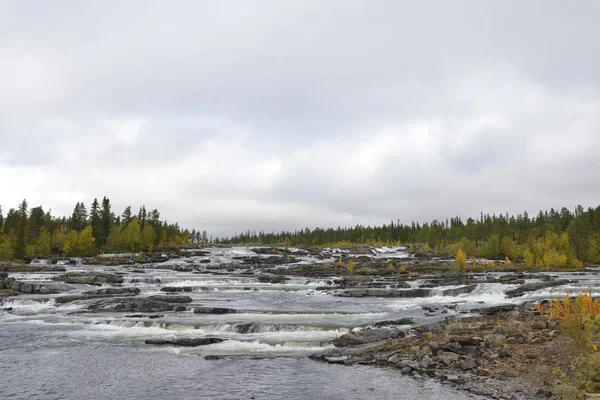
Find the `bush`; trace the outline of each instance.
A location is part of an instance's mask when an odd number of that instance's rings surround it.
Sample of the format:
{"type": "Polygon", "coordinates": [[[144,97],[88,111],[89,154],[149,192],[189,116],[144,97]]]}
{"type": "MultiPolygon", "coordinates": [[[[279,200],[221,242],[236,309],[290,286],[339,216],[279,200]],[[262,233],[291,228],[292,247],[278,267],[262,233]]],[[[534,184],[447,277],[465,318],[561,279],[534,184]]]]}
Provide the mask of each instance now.
{"type": "Polygon", "coordinates": [[[545,307],[538,303],[537,308],[541,315],[546,318],[557,322],[562,332],[570,339],[575,351],[570,375],[558,370],[558,377],[553,388],[556,399],[575,399],[582,398],[584,392],[593,392],[600,391],[600,299],[593,299],[590,291],[586,291],[573,298],[568,294],[561,299],[551,300],[545,307]]]}

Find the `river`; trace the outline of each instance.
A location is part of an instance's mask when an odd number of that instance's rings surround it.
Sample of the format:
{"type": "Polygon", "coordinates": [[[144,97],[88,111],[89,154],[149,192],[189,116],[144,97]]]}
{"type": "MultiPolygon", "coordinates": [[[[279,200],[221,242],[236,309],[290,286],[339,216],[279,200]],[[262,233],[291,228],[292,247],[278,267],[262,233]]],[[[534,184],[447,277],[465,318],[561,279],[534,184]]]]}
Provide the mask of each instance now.
{"type": "MultiPolygon", "coordinates": [[[[478,398],[440,383],[400,375],[398,371],[371,366],[346,366],[314,362],[307,357],[333,346],[332,341],[353,328],[364,328],[375,322],[410,317],[416,324],[453,315],[471,315],[473,308],[488,305],[528,301],[600,285],[597,273],[562,274],[572,283],[529,293],[522,298],[508,299],[504,293],[518,285],[490,283],[483,279],[470,293],[448,295],[448,290],[461,286],[442,285],[432,288],[429,296],[412,298],[338,297],[341,289],[331,280],[286,275],[284,282],[272,283],[257,278],[257,265],[244,265],[243,258],[258,257],[249,247],[205,248],[206,254],[142,266],[65,265],[66,272],[117,273],[124,281],[117,286],[139,288],[138,298],[166,294],[164,287],[186,290],[173,294],[192,298],[180,311],[125,312],[103,307],[89,307],[107,299],[76,300],[62,303],[55,298],[115,286],[107,285],[69,284],[67,293],[47,295],[25,294],[0,300],[0,399],[278,399],[455,399],[478,398]],[[198,347],[158,346],[144,343],[151,339],[169,339],[216,337],[222,342],[198,347]],[[208,309],[208,313],[194,313],[201,308],[208,309]]],[[[33,273],[11,273],[18,281],[38,284],[57,284],[52,279],[63,272],[48,271],[33,273]]],[[[334,249],[325,256],[298,255],[293,263],[318,263],[330,261],[338,257],[334,249]]],[[[409,256],[400,248],[375,248],[372,257],[403,258],[409,256]]],[[[418,288],[425,282],[421,279],[410,282],[411,287],[418,288]]]]}

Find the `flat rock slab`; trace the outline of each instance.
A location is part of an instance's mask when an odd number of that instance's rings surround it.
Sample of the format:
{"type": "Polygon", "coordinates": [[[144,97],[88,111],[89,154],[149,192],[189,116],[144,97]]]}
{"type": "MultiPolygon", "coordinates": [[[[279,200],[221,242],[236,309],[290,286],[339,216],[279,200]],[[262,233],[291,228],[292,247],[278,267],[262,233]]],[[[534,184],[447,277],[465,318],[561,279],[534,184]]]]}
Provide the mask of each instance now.
{"type": "Polygon", "coordinates": [[[382,289],[349,289],[335,295],[337,296],[344,297],[393,297],[408,298],[427,297],[431,296],[432,292],[428,289],[408,289],[404,290],[382,289]]]}
{"type": "Polygon", "coordinates": [[[119,284],[123,282],[123,277],[114,274],[98,273],[68,272],[70,273],[63,274],[53,277],[53,280],[58,281],[62,281],[66,283],[79,284],[97,284],[108,283],[119,284]]]}
{"type": "Polygon", "coordinates": [[[145,341],[145,344],[156,345],[170,345],[177,346],[194,347],[213,344],[220,343],[224,341],[224,339],[213,337],[209,337],[207,338],[192,338],[170,339],[149,339],[145,341]]]}
{"type": "Polygon", "coordinates": [[[535,291],[546,288],[559,286],[571,283],[570,280],[559,279],[561,280],[550,280],[538,282],[534,282],[522,285],[515,289],[506,292],[506,296],[509,298],[519,297],[524,295],[525,293],[535,291]]]}
{"type": "Polygon", "coordinates": [[[108,297],[115,296],[132,296],[136,295],[140,293],[140,288],[127,287],[129,288],[111,288],[101,289],[84,292],[80,294],[76,295],[72,295],[62,296],[55,298],[56,303],[61,304],[74,301],[108,297]]]}
{"type": "Polygon", "coordinates": [[[181,296],[159,295],[154,295],[148,297],[149,302],[150,301],[154,301],[170,303],[190,303],[194,300],[188,296],[181,296]]]}
{"type": "Polygon", "coordinates": [[[195,308],[194,309],[194,313],[197,314],[234,314],[238,312],[238,310],[230,308],[218,307],[197,307],[195,308]]]}

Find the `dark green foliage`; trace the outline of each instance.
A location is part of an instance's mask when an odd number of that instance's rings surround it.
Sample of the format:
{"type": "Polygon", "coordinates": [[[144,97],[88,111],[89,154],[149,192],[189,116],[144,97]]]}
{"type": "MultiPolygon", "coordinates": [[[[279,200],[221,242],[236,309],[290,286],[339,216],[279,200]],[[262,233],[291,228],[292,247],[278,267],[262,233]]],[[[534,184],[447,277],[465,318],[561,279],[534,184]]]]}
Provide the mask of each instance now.
{"type": "Polygon", "coordinates": [[[189,231],[180,229],[179,225],[160,221],[160,212],[155,209],[147,214],[145,206],[141,206],[139,215],[132,217],[130,206],[123,214],[122,218],[116,218],[111,209],[110,200],[104,196],[101,207],[96,198],[91,205],[89,217],[84,202],[77,202],[72,215],[68,219],[64,217],[53,217],[50,211],[45,212],[41,206],[28,210],[27,201],[23,201],[17,210],[11,208],[4,218],[0,207],[0,260],[24,259],[34,257],[48,257],[54,255],[68,255],[91,256],[101,252],[132,252],[147,251],[168,248],[177,248],[188,241],[192,236],[189,231]]]}
{"type": "Polygon", "coordinates": [[[403,225],[399,220],[388,225],[376,226],[360,226],[332,229],[316,228],[312,230],[308,228],[294,231],[285,231],[277,233],[254,232],[248,231],[220,241],[235,244],[249,243],[264,244],[274,244],[291,243],[297,245],[328,245],[338,243],[358,244],[369,243],[426,243],[431,247],[441,249],[452,243],[461,243],[468,255],[474,255],[475,249],[479,249],[479,254],[488,258],[505,259],[503,257],[516,258],[524,247],[544,238],[549,234],[559,234],[567,233],[572,252],[580,260],[587,263],[600,263],[600,207],[584,209],[578,205],[572,214],[567,208],[562,208],[559,212],[552,209],[548,212],[540,211],[535,218],[530,218],[527,212],[514,216],[506,214],[480,214],[479,219],[468,218],[465,224],[459,216],[442,222],[435,220],[430,223],[403,225]]]}

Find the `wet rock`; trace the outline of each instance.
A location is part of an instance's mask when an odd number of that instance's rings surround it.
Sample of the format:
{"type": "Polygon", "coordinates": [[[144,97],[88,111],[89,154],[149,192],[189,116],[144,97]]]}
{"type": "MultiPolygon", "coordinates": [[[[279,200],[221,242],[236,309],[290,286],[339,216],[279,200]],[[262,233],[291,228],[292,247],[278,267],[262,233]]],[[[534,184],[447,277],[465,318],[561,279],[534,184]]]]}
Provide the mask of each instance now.
{"type": "Polygon", "coordinates": [[[258,280],[260,283],[281,284],[285,283],[288,279],[286,276],[267,274],[261,274],[258,276],[258,280]]]}
{"type": "Polygon", "coordinates": [[[193,289],[193,287],[187,286],[184,286],[180,287],[162,287],[160,290],[164,292],[170,293],[187,292],[191,292],[193,289]]]}
{"type": "Polygon", "coordinates": [[[123,283],[123,277],[114,274],[102,273],[71,272],[64,274],[53,277],[53,280],[58,281],[62,281],[66,283],[77,284],[100,284],[105,283],[118,284],[123,283]]]}
{"type": "Polygon", "coordinates": [[[110,300],[90,305],[87,309],[96,311],[119,312],[161,312],[172,311],[174,307],[172,303],[161,302],[144,299],[133,299],[129,300],[115,299],[110,299],[110,300]]]}
{"type": "Polygon", "coordinates": [[[233,314],[238,313],[236,309],[220,307],[195,307],[194,309],[194,313],[197,314],[233,314]]]}
{"type": "Polygon", "coordinates": [[[224,339],[213,337],[209,337],[207,338],[190,338],[168,339],[149,339],[145,341],[145,344],[156,345],[170,345],[177,346],[194,347],[213,344],[220,343],[224,341],[224,339]]]}
{"type": "Polygon", "coordinates": [[[392,297],[407,298],[428,297],[431,295],[431,291],[427,289],[408,289],[404,290],[382,289],[349,289],[335,295],[337,296],[344,297],[392,297]]]}
{"type": "Polygon", "coordinates": [[[131,315],[127,315],[124,317],[129,318],[143,318],[156,319],[164,317],[164,315],[160,314],[153,314],[149,315],[139,314],[135,314],[131,315]]]}
{"type": "Polygon", "coordinates": [[[515,289],[506,292],[506,296],[509,298],[524,296],[523,295],[528,292],[535,291],[546,288],[564,285],[569,283],[572,281],[561,279],[559,280],[549,280],[524,284],[515,289]]]}
{"type": "Polygon", "coordinates": [[[163,295],[154,295],[148,297],[149,302],[150,301],[158,302],[175,303],[190,303],[194,300],[188,296],[163,295]]]}
{"type": "Polygon", "coordinates": [[[457,288],[443,290],[441,293],[442,296],[453,297],[458,296],[462,294],[467,294],[472,292],[478,286],[476,285],[467,285],[469,286],[465,286],[457,288]]]}
{"type": "Polygon", "coordinates": [[[524,276],[523,274],[512,274],[510,275],[505,275],[498,277],[496,281],[499,283],[506,284],[517,284],[521,285],[525,283],[524,276]]]}
{"type": "Polygon", "coordinates": [[[377,328],[386,326],[401,325],[410,325],[414,324],[414,320],[413,319],[409,317],[399,319],[395,320],[390,320],[380,321],[375,323],[371,325],[372,327],[377,328]]]}
{"type": "Polygon", "coordinates": [[[69,295],[57,297],[55,299],[56,302],[60,304],[81,300],[86,300],[90,299],[107,297],[114,296],[131,296],[136,295],[140,293],[140,288],[127,287],[125,288],[108,288],[89,291],[76,295],[69,295]]]}
{"type": "Polygon", "coordinates": [[[479,309],[479,313],[483,315],[495,315],[511,311],[515,309],[517,305],[511,304],[507,304],[505,305],[501,305],[483,308],[479,309]]]}
{"type": "Polygon", "coordinates": [[[333,364],[344,364],[350,361],[348,356],[340,356],[338,357],[325,357],[325,359],[328,363],[333,364]]]}

